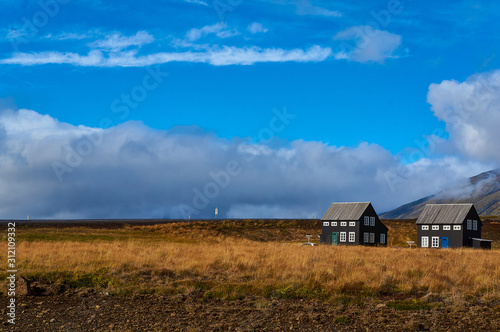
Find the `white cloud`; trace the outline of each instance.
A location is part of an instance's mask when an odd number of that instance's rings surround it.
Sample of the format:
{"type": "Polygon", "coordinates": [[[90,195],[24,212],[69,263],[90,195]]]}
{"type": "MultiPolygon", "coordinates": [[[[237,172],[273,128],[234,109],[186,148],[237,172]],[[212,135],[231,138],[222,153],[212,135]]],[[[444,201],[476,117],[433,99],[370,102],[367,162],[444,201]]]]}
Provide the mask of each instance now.
{"type": "Polygon", "coordinates": [[[262,24],[257,22],[252,22],[247,28],[248,31],[253,34],[260,33],[265,33],[269,30],[265,28],[264,28],[262,24]]]}
{"type": "Polygon", "coordinates": [[[177,128],[167,131],[154,130],[136,122],[128,122],[105,130],[62,123],[51,117],[28,110],[0,112],[0,214],[5,218],[23,218],[28,214],[33,218],[71,217],[82,218],[184,217],[181,211],[189,211],[192,217],[211,217],[216,205],[222,216],[243,217],[320,217],[332,201],[372,201],[376,210],[381,212],[407,202],[438,191],[457,180],[484,170],[476,163],[462,161],[456,158],[445,158],[438,160],[419,160],[416,164],[403,166],[389,152],[378,145],[363,143],[356,147],[336,147],[317,142],[293,141],[286,145],[251,144],[242,139],[225,140],[204,132],[177,128]],[[395,185],[395,192],[389,187],[385,174],[412,166],[412,172],[395,185]],[[233,161],[237,163],[238,171],[228,177],[227,171],[233,161]]]}
{"type": "Polygon", "coordinates": [[[135,35],[129,36],[124,36],[119,33],[114,33],[110,35],[106,36],[106,39],[98,40],[92,43],[91,46],[96,48],[113,51],[119,51],[127,48],[131,46],[141,47],[141,46],[152,43],[154,41],[154,37],[145,31],[138,31],[135,35]]]}
{"type": "Polygon", "coordinates": [[[203,1],[199,0],[185,0],[185,2],[201,5],[209,7],[209,4],[203,1]]]}
{"type": "Polygon", "coordinates": [[[235,36],[241,34],[235,29],[228,29],[226,23],[220,22],[213,25],[205,26],[200,29],[193,28],[186,33],[186,39],[190,41],[195,41],[203,37],[208,35],[213,34],[220,38],[227,38],[235,36]]]}
{"type": "Polygon", "coordinates": [[[346,59],[358,62],[382,62],[388,58],[394,58],[399,56],[394,55],[394,51],[401,45],[401,36],[385,31],[375,29],[370,26],[354,26],[340,32],[334,36],[334,40],[344,41],[340,44],[341,51],[334,56],[338,59],[346,59]]]}
{"type": "Polygon", "coordinates": [[[430,84],[427,100],[432,106],[434,113],[438,118],[446,123],[446,129],[450,135],[449,142],[454,150],[466,156],[482,160],[489,160],[500,161],[500,130],[497,130],[500,126],[500,71],[492,71],[492,72],[474,75],[470,77],[464,82],[460,82],[453,80],[445,80],[438,84],[430,84]]]}
{"type": "Polygon", "coordinates": [[[337,17],[341,17],[342,13],[338,11],[332,11],[321,7],[315,6],[311,4],[310,0],[297,0],[297,14],[302,15],[314,15],[318,16],[337,17]]]}
{"type": "Polygon", "coordinates": [[[97,50],[92,50],[86,56],[75,53],[50,52],[32,53],[16,53],[10,58],[0,60],[0,64],[15,64],[27,66],[50,64],[68,64],[76,66],[111,67],[140,67],[171,62],[183,62],[206,63],[217,66],[230,65],[250,65],[263,62],[316,62],[323,61],[329,57],[332,52],[330,48],[323,48],[319,46],[314,46],[306,50],[296,49],[286,50],[278,48],[270,48],[264,49],[257,47],[248,47],[240,48],[223,46],[225,47],[215,47],[203,52],[165,52],[139,56],[133,51],[105,54],[97,50]]]}

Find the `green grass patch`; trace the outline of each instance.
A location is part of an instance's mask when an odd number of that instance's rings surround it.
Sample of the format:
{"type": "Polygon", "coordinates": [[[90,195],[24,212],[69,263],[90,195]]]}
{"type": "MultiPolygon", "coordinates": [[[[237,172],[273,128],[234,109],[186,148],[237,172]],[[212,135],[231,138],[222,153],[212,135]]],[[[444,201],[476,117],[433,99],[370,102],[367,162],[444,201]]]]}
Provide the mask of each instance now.
{"type": "Polygon", "coordinates": [[[428,310],[432,309],[433,305],[419,300],[413,299],[406,299],[408,300],[391,301],[387,303],[387,307],[392,308],[398,310],[428,310]]]}

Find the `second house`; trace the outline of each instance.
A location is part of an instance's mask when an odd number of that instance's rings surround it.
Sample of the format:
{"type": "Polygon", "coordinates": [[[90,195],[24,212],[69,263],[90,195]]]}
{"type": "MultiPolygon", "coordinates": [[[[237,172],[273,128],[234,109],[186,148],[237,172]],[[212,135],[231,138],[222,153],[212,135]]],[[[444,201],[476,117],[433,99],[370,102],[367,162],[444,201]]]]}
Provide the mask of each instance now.
{"type": "Polygon", "coordinates": [[[320,243],[336,245],[387,245],[387,233],[388,229],[380,220],[370,202],[351,202],[347,203],[332,203],[322,218],[322,234],[320,234],[320,243]]]}

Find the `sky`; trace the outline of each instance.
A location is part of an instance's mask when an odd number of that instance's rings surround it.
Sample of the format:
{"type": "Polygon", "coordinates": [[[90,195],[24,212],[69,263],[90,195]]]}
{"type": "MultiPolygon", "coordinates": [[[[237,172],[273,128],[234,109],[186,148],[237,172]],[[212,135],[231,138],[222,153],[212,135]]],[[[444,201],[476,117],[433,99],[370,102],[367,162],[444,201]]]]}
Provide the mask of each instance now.
{"type": "Polygon", "coordinates": [[[376,211],[380,213],[439,191],[499,165],[500,69],[500,3],[476,1],[408,1],[238,0],[160,0],[156,1],[2,0],[0,8],[0,218],[52,218],[213,218],[218,207],[218,218],[320,218],[333,201],[371,201],[376,211]]]}

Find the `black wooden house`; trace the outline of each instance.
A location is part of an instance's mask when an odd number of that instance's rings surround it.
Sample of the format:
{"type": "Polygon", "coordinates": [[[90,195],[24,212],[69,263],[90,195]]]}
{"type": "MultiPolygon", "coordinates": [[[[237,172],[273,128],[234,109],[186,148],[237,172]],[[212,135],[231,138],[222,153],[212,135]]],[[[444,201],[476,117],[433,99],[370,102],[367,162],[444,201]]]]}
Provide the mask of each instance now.
{"type": "Polygon", "coordinates": [[[423,248],[449,248],[470,247],[491,248],[491,241],[487,240],[481,239],[481,231],[482,223],[476,210],[472,203],[466,204],[427,204],[416,222],[417,228],[417,246],[423,248]]]}
{"type": "Polygon", "coordinates": [[[387,246],[387,233],[388,229],[380,220],[370,202],[353,202],[351,203],[332,203],[322,218],[322,234],[320,234],[320,243],[336,245],[378,245],[387,246]]]}

